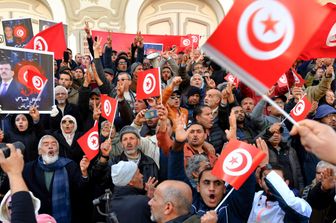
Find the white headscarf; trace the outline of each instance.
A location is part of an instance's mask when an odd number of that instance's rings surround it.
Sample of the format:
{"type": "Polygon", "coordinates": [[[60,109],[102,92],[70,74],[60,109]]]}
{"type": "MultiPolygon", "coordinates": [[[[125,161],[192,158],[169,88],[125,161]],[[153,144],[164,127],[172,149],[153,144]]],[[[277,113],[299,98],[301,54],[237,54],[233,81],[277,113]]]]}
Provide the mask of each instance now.
{"type": "Polygon", "coordinates": [[[75,132],[77,129],[77,124],[76,120],[73,116],[69,115],[65,115],[62,119],[60,125],[61,130],[64,137],[67,143],[71,146],[71,144],[72,144],[75,133],[75,132]],[[74,123],[74,127],[73,131],[69,134],[64,132],[64,130],[62,126],[62,121],[66,119],[69,119],[73,121],[74,123]]]}

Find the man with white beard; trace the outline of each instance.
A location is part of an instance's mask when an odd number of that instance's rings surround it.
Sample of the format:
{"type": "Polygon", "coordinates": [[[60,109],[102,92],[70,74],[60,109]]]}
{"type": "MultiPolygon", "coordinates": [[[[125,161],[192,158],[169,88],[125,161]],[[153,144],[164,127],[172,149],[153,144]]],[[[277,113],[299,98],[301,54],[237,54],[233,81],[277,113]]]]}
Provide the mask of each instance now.
{"type": "Polygon", "coordinates": [[[39,140],[38,149],[39,156],[37,160],[27,163],[24,168],[23,175],[25,181],[29,189],[36,197],[40,199],[41,203],[40,213],[50,214],[55,218],[57,222],[63,223],[78,222],[84,222],[82,219],[83,215],[81,211],[85,205],[85,197],[89,195],[86,191],[88,184],[88,172],[89,160],[84,156],[80,163],[80,168],[74,161],[59,156],[59,145],[57,140],[51,135],[45,135],[39,140]]]}

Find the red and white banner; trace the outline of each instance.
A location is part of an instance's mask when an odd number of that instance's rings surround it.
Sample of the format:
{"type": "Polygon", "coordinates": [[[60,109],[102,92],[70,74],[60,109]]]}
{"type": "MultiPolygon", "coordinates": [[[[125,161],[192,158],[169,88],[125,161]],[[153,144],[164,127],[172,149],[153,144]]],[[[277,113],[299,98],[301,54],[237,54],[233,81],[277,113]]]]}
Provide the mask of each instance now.
{"type": "Polygon", "coordinates": [[[32,38],[29,42],[24,48],[45,51],[54,52],[54,55],[55,59],[62,59],[63,55],[63,53],[66,49],[66,41],[65,43],[63,24],[59,23],[46,29],[40,32],[32,38]]]}
{"type": "Polygon", "coordinates": [[[291,68],[291,71],[293,75],[295,81],[295,85],[298,86],[303,86],[305,83],[305,81],[299,73],[298,74],[294,68],[291,68]]]}
{"type": "Polygon", "coordinates": [[[230,73],[228,73],[225,77],[224,79],[228,82],[232,83],[236,86],[240,85],[239,84],[239,79],[230,73]]]}
{"type": "Polygon", "coordinates": [[[288,85],[288,82],[286,74],[282,74],[284,75],[281,75],[278,81],[277,82],[277,83],[280,89],[281,88],[286,87],[287,89],[288,85]]]}
{"type": "Polygon", "coordinates": [[[262,0],[255,1],[249,0],[236,1],[227,15],[207,41],[203,47],[205,52],[210,56],[218,63],[238,76],[238,78],[258,93],[263,94],[269,90],[283,73],[287,71],[299,55],[317,29],[328,14],[328,10],[322,7],[314,1],[308,0],[297,1],[289,0],[280,0],[276,1],[262,0]],[[306,10],[301,10],[303,5],[306,10]]]}
{"type": "Polygon", "coordinates": [[[311,104],[305,94],[303,97],[303,98],[300,99],[295,106],[291,111],[290,114],[293,119],[298,122],[304,119],[305,119],[309,112],[312,106],[312,104],[311,104]]]}
{"type": "MultiPolygon", "coordinates": [[[[183,51],[185,49],[179,45],[181,42],[181,38],[187,36],[175,35],[159,35],[141,34],[144,39],[145,42],[150,43],[156,43],[163,44],[163,50],[170,50],[170,49],[173,45],[178,46],[179,46],[179,51],[183,51]]],[[[135,34],[122,33],[112,32],[111,37],[113,41],[112,46],[113,49],[117,51],[128,51],[130,48],[131,44],[134,40],[135,34]]],[[[98,36],[102,38],[102,43],[103,45],[106,41],[109,34],[107,31],[102,31],[92,30],[92,35],[93,37],[98,36]]],[[[198,46],[199,42],[199,35],[191,34],[190,33],[188,38],[193,40],[195,50],[198,46]]]]}
{"type": "Polygon", "coordinates": [[[229,142],[222,151],[211,173],[227,182],[233,187],[234,187],[237,191],[246,180],[262,161],[265,158],[266,154],[252,145],[236,140],[230,140],[229,142]]]}
{"type": "Polygon", "coordinates": [[[192,42],[193,40],[188,37],[190,36],[182,36],[181,39],[180,43],[180,47],[192,47],[193,42],[192,42]]]}
{"type": "Polygon", "coordinates": [[[111,123],[113,124],[114,121],[117,108],[117,100],[113,98],[112,98],[105,94],[101,94],[101,99],[102,113],[101,115],[111,123]]]}
{"type": "Polygon", "coordinates": [[[330,10],[329,14],[319,27],[319,28],[313,37],[306,46],[300,56],[300,59],[308,60],[316,58],[325,58],[323,57],[336,58],[336,5],[332,3],[328,3],[323,7],[330,10]]]}
{"type": "Polygon", "coordinates": [[[26,85],[27,87],[35,92],[39,93],[43,90],[44,86],[46,83],[48,79],[39,72],[38,72],[31,70],[28,69],[25,73],[24,76],[25,82],[26,80],[26,85]]]}
{"type": "Polygon", "coordinates": [[[95,121],[94,126],[87,132],[77,140],[78,143],[88,159],[91,160],[99,153],[99,146],[100,146],[99,142],[98,123],[99,122],[95,121]]]}
{"type": "Polygon", "coordinates": [[[146,99],[152,97],[161,96],[161,81],[160,70],[159,68],[156,68],[147,70],[141,72],[138,74],[137,91],[136,98],[139,99],[146,99]]]}

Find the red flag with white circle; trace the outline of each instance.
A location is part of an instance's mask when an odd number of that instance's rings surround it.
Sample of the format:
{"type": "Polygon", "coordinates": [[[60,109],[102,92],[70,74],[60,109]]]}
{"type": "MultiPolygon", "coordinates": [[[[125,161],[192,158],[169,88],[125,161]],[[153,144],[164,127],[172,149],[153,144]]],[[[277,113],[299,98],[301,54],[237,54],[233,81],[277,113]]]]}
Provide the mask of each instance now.
{"type": "Polygon", "coordinates": [[[336,58],[336,5],[330,2],[323,6],[323,7],[330,10],[329,14],[326,18],[321,25],[318,30],[308,43],[303,51],[298,59],[308,60],[318,58],[322,58],[326,57],[331,58],[336,58]]]}
{"type": "Polygon", "coordinates": [[[63,55],[63,53],[66,49],[66,42],[65,40],[63,24],[62,23],[58,23],[58,24],[52,26],[42,31],[37,34],[29,41],[25,47],[25,48],[30,49],[45,51],[54,52],[54,55],[55,59],[62,59],[63,55]]]}
{"type": "Polygon", "coordinates": [[[229,82],[235,85],[236,86],[240,85],[239,84],[239,79],[230,73],[228,73],[225,77],[224,79],[228,82],[229,82]]]}
{"type": "Polygon", "coordinates": [[[294,68],[291,68],[291,71],[293,75],[295,81],[295,85],[298,86],[303,86],[305,83],[305,81],[299,73],[298,74],[294,68]]]}
{"type": "Polygon", "coordinates": [[[23,73],[23,78],[26,82],[26,86],[33,91],[39,93],[43,90],[44,86],[46,83],[48,79],[44,76],[38,71],[29,69],[28,68],[24,74],[23,73]]]}
{"type": "Polygon", "coordinates": [[[311,104],[305,94],[297,103],[293,109],[291,110],[290,114],[293,119],[298,122],[304,119],[305,119],[309,112],[312,106],[312,104],[311,104]]]}
{"type": "Polygon", "coordinates": [[[117,100],[113,98],[112,98],[105,94],[101,94],[101,106],[102,114],[101,112],[102,117],[103,117],[111,123],[113,124],[114,121],[117,108],[117,100]]]}
{"type": "Polygon", "coordinates": [[[98,127],[98,123],[99,122],[95,121],[94,126],[82,136],[77,140],[78,143],[88,159],[91,160],[99,153],[99,138],[98,127]]]}
{"type": "Polygon", "coordinates": [[[159,68],[156,68],[147,70],[144,71],[139,73],[138,76],[136,98],[139,99],[145,99],[153,97],[160,96],[161,94],[161,83],[160,70],[159,68]]]}
{"type": "Polygon", "coordinates": [[[223,149],[212,171],[212,174],[228,183],[237,190],[239,189],[246,180],[262,161],[265,158],[266,154],[252,145],[236,140],[230,140],[228,144],[223,149]]]}
{"type": "Polygon", "coordinates": [[[227,15],[207,41],[203,46],[205,52],[219,64],[238,76],[238,78],[258,93],[263,94],[269,90],[284,72],[285,73],[293,63],[306,45],[321,23],[328,14],[328,10],[323,8],[316,2],[309,0],[296,1],[290,0],[280,0],[276,1],[264,0],[253,1],[251,0],[241,0],[235,2],[227,15]],[[304,4],[305,10],[301,10],[304,4]],[[309,17],[315,19],[305,19],[309,17]]]}
{"type": "Polygon", "coordinates": [[[288,85],[288,82],[286,74],[282,74],[284,75],[281,75],[278,81],[277,82],[277,83],[280,88],[284,88],[285,86],[287,89],[288,85]]]}
{"type": "Polygon", "coordinates": [[[180,47],[192,47],[193,41],[193,39],[188,36],[182,36],[181,39],[180,43],[180,47]]]}

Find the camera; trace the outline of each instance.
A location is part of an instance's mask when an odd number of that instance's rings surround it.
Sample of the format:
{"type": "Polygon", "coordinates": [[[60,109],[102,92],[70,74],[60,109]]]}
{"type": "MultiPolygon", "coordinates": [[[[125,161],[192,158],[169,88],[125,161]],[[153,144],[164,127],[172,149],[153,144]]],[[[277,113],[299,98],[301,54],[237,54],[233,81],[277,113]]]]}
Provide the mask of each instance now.
{"type": "Polygon", "coordinates": [[[148,119],[152,119],[158,117],[158,115],[157,110],[151,109],[145,112],[145,118],[148,119]]]}
{"type": "Polygon", "coordinates": [[[6,159],[8,157],[10,156],[10,150],[7,146],[6,144],[13,144],[16,149],[20,149],[22,151],[22,155],[24,153],[25,147],[23,143],[19,141],[17,141],[13,143],[0,143],[0,150],[2,150],[6,159]]]}

